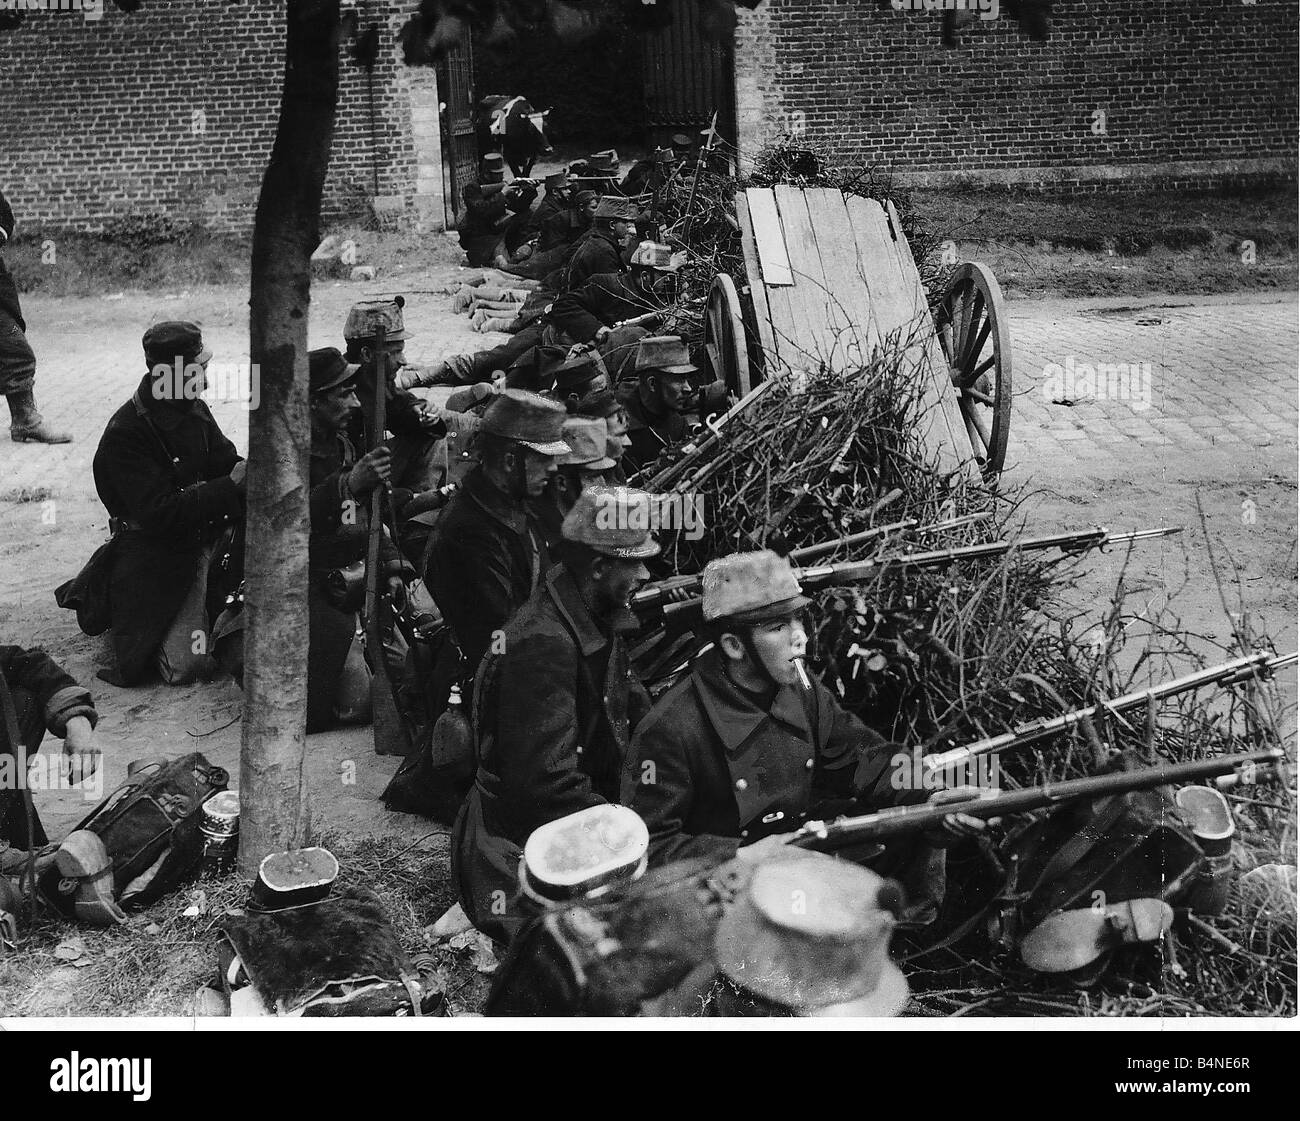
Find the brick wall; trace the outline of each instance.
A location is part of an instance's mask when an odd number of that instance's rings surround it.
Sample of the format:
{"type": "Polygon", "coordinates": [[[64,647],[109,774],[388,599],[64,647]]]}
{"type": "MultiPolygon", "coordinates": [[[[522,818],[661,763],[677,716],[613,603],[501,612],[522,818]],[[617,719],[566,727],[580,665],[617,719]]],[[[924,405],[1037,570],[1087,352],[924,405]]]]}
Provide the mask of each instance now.
{"type": "MultiPolygon", "coordinates": [[[[0,182],[26,232],[38,227],[96,229],[113,216],[154,211],[195,219],[215,229],[242,232],[251,228],[260,183],[274,138],[283,73],[284,25],[282,0],[152,0],[130,16],[106,3],[100,20],[86,20],[80,13],[31,11],[19,28],[0,33],[0,182]]],[[[381,52],[375,67],[373,142],[367,72],[345,57],[342,62],[338,118],[324,201],[326,220],[364,214],[377,194],[382,206],[411,207],[416,188],[416,161],[412,143],[408,74],[399,57],[395,33],[410,0],[360,0],[363,24],[381,23],[381,52]]]]}
{"type": "Polygon", "coordinates": [[[737,35],[737,104],[742,155],[792,131],[848,160],[889,166],[904,183],[932,183],[967,178],[975,181],[1096,186],[1164,179],[1188,183],[1294,174],[1297,121],[1297,5],[1294,0],[1133,0],[1057,0],[1047,43],[1031,43],[1008,16],[964,28],[955,50],[941,46],[939,13],[881,10],[874,0],[767,0],[755,13],[743,13],[737,35]],[[1105,113],[1105,134],[1097,132],[1095,111],[1105,113]]]}

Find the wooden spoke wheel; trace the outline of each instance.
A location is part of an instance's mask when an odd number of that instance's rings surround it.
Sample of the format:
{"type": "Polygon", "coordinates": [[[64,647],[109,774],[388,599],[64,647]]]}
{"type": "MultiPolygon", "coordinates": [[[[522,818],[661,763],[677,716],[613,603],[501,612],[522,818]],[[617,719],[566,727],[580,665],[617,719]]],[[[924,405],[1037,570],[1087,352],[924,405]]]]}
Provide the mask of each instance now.
{"type": "Polygon", "coordinates": [[[957,268],[936,316],[937,332],[974,455],[986,478],[995,478],[1003,469],[1007,449],[1012,395],[1011,343],[1004,302],[999,286],[991,270],[978,262],[964,262],[957,268]]]}
{"type": "Polygon", "coordinates": [[[709,290],[706,302],[704,324],[704,347],[714,378],[725,382],[730,393],[739,397],[750,391],[752,381],[742,305],[734,283],[729,275],[719,274],[715,278],[709,290]]]}

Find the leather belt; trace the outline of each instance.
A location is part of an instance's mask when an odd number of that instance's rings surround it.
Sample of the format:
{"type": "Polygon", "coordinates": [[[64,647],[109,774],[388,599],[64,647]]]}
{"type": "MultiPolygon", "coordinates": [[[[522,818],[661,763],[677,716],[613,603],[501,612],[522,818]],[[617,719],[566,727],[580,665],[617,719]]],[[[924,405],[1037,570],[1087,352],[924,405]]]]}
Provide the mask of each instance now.
{"type": "Polygon", "coordinates": [[[110,517],[109,522],[110,535],[115,535],[120,532],[129,530],[134,531],[142,531],[141,524],[133,520],[124,518],[110,517]]]}

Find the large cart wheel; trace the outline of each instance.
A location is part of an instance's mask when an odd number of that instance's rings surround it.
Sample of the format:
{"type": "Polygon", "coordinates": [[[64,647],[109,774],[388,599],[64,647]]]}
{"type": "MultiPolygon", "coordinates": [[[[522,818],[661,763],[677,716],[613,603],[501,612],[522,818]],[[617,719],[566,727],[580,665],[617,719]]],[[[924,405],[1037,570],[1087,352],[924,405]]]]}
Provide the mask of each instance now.
{"type": "Polygon", "coordinates": [[[725,382],[730,393],[740,398],[751,390],[752,383],[742,306],[732,278],[725,274],[718,274],[710,287],[706,303],[704,325],[704,347],[714,378],[725,382]]]}
{"type": "Polygon", "coordinates": [[[958,266],[936,315],[936,329],[974,454],[986,478],[994,478],[1003,470],[1008,442],[1012,395],[1011,342],[1002,294],[993,272],[981,263],[965,262],[958,266]]]}

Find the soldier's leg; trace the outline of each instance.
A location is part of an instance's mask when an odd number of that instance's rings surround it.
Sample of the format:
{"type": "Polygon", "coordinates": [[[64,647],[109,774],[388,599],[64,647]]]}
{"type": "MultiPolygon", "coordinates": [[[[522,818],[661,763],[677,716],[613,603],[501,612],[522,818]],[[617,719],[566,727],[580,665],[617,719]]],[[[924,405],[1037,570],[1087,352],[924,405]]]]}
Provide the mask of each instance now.
{"type": "Polygon", "coordinates": [[[211,641],[206,606],[207,576],[212,550],[208,545],[200,554],[194,578],[179,609],[157,650],[155,663],[163,682],[174,685],[188,684],[196,680],[209,680],[218,668],[211,652],[211,641]]]}
{"type": "Polygon", "coordinates": [[[11,415],[11,437],[16,442],[67,443],[72,439],[68,434],[54,431],[47,427],[36,407],[33,389],[36,365],[35,356],[22,328],[12,316],[0,307],[0,391],[7,399],[11,415]]]}
{"type": "Polygon", "coordinates": [[[38,750],[46,731],[43,709],[35,695],[22,686],[11,686],[10,690],[16,712],[21,750],[17,750],[5,740],[0,746],[0,775],[12,776],[16,781],[0,784],[0,841],[22,852],[45,845],[48,839],[33,807],[32,834],[28,836],[23,794],[16,782],[26,782],[26,774],[19,775],[18,770],[38,750]]]}

